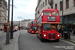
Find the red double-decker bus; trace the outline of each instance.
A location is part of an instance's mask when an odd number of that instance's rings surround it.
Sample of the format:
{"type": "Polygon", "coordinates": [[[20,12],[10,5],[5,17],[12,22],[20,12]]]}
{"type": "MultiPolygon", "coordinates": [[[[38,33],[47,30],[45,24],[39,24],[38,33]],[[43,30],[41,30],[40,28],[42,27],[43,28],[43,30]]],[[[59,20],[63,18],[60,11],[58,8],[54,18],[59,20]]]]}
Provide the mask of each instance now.
{"type": "Polygon", "coordinates": [[[41,39],[42,43],[45,39],[52,41],[59,41],[60,35],[60,33],[58,31],[57,33],[58,27],[57,27],[59,23],[60,25],[60,20],[59,11],[56,9],[44,9],[41,13],[39,17],[38,18],[37,22],[38,26],[38,32],[37,36],[41,39]]]}
{"type": "Polygon", "coordinates": [[[37,26],[37,20],[33,20],[30,25],[31,25],[30,29],[30,33],[38,33],[37,26]]]}
{"type": "Polygon", "coordinates": [[[4,23],[4,32],[8,31],[7,30],[7,23],[4,23]]]}
{"type": "Polygon", "coordinates": [[[31,21],[28,25],[28,29],[26,30],[30,33],[38,33],[37,28],[37,20],[35,20],[31,21]]]}
{"type": "Polygon", "coordinates": [[[30,23],[28,23],[27,30],[28,33],[30,33],[30,23]]]}

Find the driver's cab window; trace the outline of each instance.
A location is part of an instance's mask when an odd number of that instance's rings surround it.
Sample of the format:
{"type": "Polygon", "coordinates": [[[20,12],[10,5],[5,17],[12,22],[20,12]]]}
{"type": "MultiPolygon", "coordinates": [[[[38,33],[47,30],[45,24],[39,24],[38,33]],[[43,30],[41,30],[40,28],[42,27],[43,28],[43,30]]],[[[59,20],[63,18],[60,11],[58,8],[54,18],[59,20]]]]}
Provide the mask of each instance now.
{"type": "Polygon", "coordinates": [[[51,30],[55,30],[56,29],[56,25],[51,24],[53,25],[51,25],[51,30]]]}

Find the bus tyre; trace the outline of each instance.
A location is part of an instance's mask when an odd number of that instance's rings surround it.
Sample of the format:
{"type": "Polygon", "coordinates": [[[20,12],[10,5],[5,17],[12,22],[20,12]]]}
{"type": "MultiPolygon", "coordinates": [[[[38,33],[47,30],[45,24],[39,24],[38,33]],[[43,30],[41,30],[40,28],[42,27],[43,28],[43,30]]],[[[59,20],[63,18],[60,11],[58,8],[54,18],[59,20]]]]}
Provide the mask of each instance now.
{"type": "Polygon", "coordinates": [[[59,42],[59,39],[57,39],[56,42],[59,42]]]}
{"type": "Polygon", "coordinates": [[[41,33],[40,38],[41,42],[44,42],[44,40],[41,33]]]}

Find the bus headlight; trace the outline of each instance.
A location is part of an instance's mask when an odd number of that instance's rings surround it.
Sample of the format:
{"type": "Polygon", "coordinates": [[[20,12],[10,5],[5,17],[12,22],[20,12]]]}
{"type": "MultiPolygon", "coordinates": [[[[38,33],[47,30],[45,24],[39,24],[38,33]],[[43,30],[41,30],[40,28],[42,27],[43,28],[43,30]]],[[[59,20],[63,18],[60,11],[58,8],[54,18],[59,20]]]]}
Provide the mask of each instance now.
{"type": "Polygon", "coordinates": [[[56,35],[59,37],[61,35],[56,35]]]}
{"type": "Polygon", "coordinates": [[[46,34],[44,34],[44,37],[46,37],[46,34]]]}

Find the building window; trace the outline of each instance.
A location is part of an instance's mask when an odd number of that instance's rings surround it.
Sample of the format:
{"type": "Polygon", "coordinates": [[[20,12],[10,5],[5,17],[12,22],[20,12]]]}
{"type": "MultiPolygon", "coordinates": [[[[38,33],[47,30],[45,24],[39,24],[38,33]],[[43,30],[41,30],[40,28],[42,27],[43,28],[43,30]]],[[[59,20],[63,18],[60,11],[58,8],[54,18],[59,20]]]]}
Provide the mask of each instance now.
{"type": "Polygon", "coordinates": [[[74,1],[74,7],[75,5],[75,0],[74,1]]]}
{"type": "Polygon", "coordinates": [[[69,7],[69,0],[66,0],[66,9],[70,8],[69,7]]]}
{"type": "Polygon", "coordinates": [[[38,13],[39,15],[39,10],[38,13]]]}
{"type": "Polygon", "coordinates": [[[53,8],[53,6],[50,7],[53,8]]]}
{"type": "Polygon", "coordinates": [[[49,7],[48,8],[49,10],[49,7]]]}
{"type": "Polygon", "coordinates": [[[57,4],[55,4],[55,9],[57,9],[57,4]]]}
{"type": "Polygon", "coordinates": [[[41,7],[42,9],[42,5],[41,3],[41,7]]]}
{"type": "Polygon", "coordinates": [[[60,3],[60,12],[62,9],[62,0],[60,3]]]}
{"type": "Polygon", "coordinates": [[[43,3],[43,8],[44,6],[44,1],[43,3]]]}
{"type": "Polygon", "coordinates": [[[49,2],[49,0],[48,0],[48,4],[49,2]]]}
{"type": "Polygon", "coordinates": [[[43,9],[43,5],[42,3],[42,7],[43,9]]]}
{"type": "Polygon", "coordinates": [[[45,5],[47,5],[47,0],[45,0],[45,5]]]}

